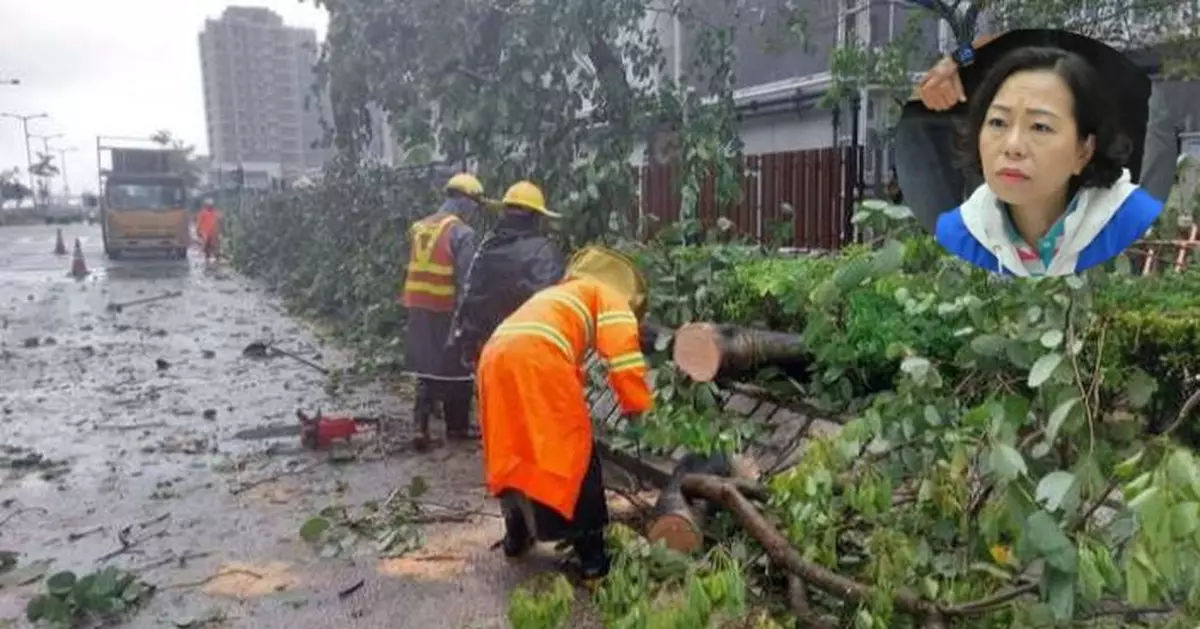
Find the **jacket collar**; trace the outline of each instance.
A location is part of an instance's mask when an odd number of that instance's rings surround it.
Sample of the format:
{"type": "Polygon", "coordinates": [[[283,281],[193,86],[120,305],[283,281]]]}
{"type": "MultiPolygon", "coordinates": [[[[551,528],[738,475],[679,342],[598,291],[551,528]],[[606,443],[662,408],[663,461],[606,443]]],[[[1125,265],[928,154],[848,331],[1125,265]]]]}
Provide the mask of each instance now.
{"type": "MultiPolygon", "coordinates": [[[[1078,193],[1077,208],[1065,218],[1063,240],[1058,252],[1046,272],[1047,277],[1074,273],[1080,253],[1090,244],[1116,213],[1128,197],[1137,187],[1132,183],[1129,171],[1125,169],[1118,181],[1108,188],[1084,188],[1078,193]]],[[[995,256],[999,264],[998,272],[1006,269],[1014,275],[1024,277],[1030,276],[1008,234],[1006,220],[996,196],[985,183],[975,190],[960,209],[964,224],[969,233],[995,256]]]]}

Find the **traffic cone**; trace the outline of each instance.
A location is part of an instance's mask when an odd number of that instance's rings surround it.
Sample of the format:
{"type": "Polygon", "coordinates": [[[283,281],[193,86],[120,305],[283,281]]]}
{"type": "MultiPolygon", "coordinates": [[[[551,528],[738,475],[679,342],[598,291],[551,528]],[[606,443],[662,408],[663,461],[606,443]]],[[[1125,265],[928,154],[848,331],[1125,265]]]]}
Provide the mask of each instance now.
{"type": "Polygon", "coordinates": [[[55,255],[67,255],[67,249],[66,249],[61,228],[57,228],[56,242],[54,252],[55,255]]]}
{"type": "Polygon", "coordinates": [[[71,276],[78,279],[87,276],[89,272],[84,259],[79,238],[76,238],[75,240],[72,264],[70,272],[71,276]]]}

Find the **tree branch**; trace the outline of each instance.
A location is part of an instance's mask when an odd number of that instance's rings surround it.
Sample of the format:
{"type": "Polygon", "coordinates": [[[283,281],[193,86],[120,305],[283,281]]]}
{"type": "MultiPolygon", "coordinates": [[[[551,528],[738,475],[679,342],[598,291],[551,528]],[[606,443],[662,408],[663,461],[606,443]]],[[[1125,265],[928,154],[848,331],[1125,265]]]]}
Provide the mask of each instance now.
{"type": "MultiPolygon", "coordinates": [[[[842,600],[855,604],[870,600],[876,593],[874,588],[843,576],[803,558],[791,545],[738,490],[733,484],[717,477],[705,475],[688,475],[682,480],[681,489],[687,494],[722,505],[737,518],[745,530],[761,544],[772,561],[802,579],[806,583],[842,600]]],[[[895,607],[924,620],[940,618],[943,614],[937,606],[909,589],[899,589],[892,595],[895,607]]]]}

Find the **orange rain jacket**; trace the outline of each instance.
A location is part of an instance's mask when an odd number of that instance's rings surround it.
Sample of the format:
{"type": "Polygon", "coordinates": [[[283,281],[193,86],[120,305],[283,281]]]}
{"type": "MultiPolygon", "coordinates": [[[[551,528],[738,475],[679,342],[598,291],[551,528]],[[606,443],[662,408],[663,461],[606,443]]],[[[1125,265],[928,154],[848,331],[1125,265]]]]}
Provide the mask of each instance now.
{"type": "Polygon", "coordinates": [[[582,365],[589,350],[594,348],[607,365],[610,382],[625,413],[645,412],[653,407],[652,391],[646,381],[647,365],[640,348],[638,322],[623,294],[591,278],[570,279],[536,294],[499,325],[482,350],[476,376],[487,482],[493,496],[511,488],[571,519],[592,454],[593,442],[591,415],[586,399],[586,378],[582,365]]]}
{"type": "Polygon", "coordinates": [[[207,241],[211,239],[219,240],[220,232],[220,223],[221,217],[218,209],[212,206],[204,206],[197,215],[196,222],[196,230],[197,234],[202,241],[207,241]]]}

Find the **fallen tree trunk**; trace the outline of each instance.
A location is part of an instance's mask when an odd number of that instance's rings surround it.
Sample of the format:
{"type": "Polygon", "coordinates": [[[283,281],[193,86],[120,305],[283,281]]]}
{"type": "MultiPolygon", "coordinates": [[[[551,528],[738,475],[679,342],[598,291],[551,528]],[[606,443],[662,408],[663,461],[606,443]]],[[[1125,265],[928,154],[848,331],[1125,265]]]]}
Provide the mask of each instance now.
{"type": "Polygon", "coordinates": [[[674,339],[673,358],[681,370],[696,382],[711,382],[718,379],[733,379],[767,367],[778,368],[792,378],[807,380],[810,356],[801,335],[709,323],[690,323],[676,331],[674,339]]]}

